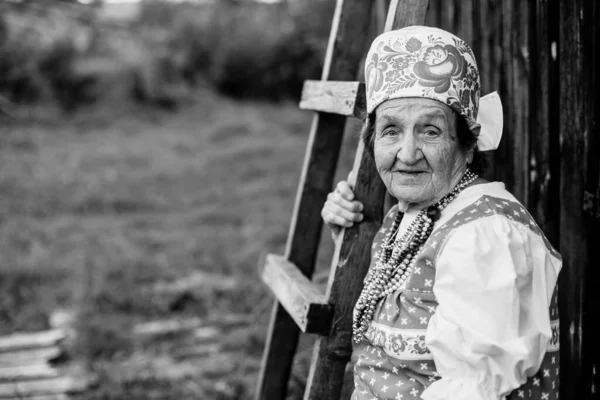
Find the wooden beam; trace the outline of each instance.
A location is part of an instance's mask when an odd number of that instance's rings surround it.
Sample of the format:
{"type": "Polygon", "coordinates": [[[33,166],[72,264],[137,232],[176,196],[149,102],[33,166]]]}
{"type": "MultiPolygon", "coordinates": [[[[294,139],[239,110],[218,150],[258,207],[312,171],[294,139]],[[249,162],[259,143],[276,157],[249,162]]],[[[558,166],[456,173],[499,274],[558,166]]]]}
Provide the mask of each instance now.
{"type": "Polygon", "coordinates": [[[600,356],[598,341],[600,327],[596,317],[600,301],[598,290],[600,283],[600,253],[598,243],[599,228],[597,221],[583,211],[584,190],[594,193],[598,185],[598,157],[600,149],[598,126],[600,96],[597,72],[600,67],[598,60],[598,49],[600,45],[600,4],[594,1],[580,0],[559,0],[559,40],[558,44],[559,78],[556,83],[560,88],[560,153],[561,157],[560,174],[560,250],[564,263],[559,282],[560,334],[561,343],[560,366],[560,399],[597,399],[600,356]]]}
{"type": "MultiPolygon", "coordinates": [[[[333,324],[327,336],[318,338],[315,347],[304,400],[338,399],[342,390],[345,370],[352,352],[352,310],[362,289],[364,276],[367,272],[371,256],[371,245],[374,237],[380,226],[383,216],[383,207],[385,187],[376,170],[372,157],[365,151],[360,140],[351,177],[356,199],[364,204],[364,218],[363,222],[343,231],[336,247],[327,293],[328,299],[334,306],[333,324]]],[[[410,25],[423,25],[428,4],[428,0],[392,0],[386,25],[387,29],[404,27],[410,25]]]]}
{"type": "Polygon", "coordinates": [[[528,192],[530,155],[529,154],[529,142],[530,122],[529,109],[530,67],[531,60],[529,49],[529,3],[517,0],[505,0],[501,2],[502,24],[500,32],[502,42],[501,46],[502,52],[499,65],[493,66],[502,72],[500,95],[504,104],[510,105],[504,108],[504,125],[502,142],[495,154],[500,163],[497,171],[503,174],[497,178],[506,184],[508,190],[528,208],[528,192]]]}
{"type": "Polygon", "coordinates": [[[429,1],[419,0],[391,0],[386,21],[385,31],[394,30],[413,25],[423,25],[429,4],[429,1]],[[415,21],[420,21],[416,23],[415,21]]]}
{"type": "Polygon", "coordinates": [[[557,44],[558,40],[558,3],[545,0],[537,0],[529,4],[533,9],[529,14],[536,20],[532,26],[534,38],[530,41],[530,54],[537,55],[531,59],[530,97],[532,114],[529,127],[531,152],[530,154],[528,208],[546,236],[555,247],[559,248],[559,241],[560,189],[559,185],[560,169],[559,119],[559,85],[555,84],[558,80],[557,44]]]}
{"type": "Polygon", "coordinates": [[[361,141],[355,162],[356,179],[352,183],[355,188],[355,195],[364,205],[362,222],[344,230],[343,234],[337,244],[326,295],[334,307],[333,319],[335,323],[328,332],[328,336],[317,339],[304,399],[338,399],[341,392],[346,366],[350,359],[352,351],[352,310],[362,289],[364,279],[370,262],[372,241],[380,226],[383,218],[383,204],[385,188],[376,171],[374,161],[364,150],[361,141]]]}
{"type": "Polygon", "coordinates": [[[365,84],[361,82],[316,81],[314,80],[307,80],[304,84],[301,100],[299,104],[300,109],[332,113],[345,116],[358,118],[364,120],[366,117],[366,107],[365,84]]]}
{"type": "Polygon", "coordinates": [[[66,338],[65,330],[59,329],[45,331],[28,333],[17,333],[6,336],[0,337],[0,352],[4,352],[25,349],[39,348],[53,346],[59,343],[66,338]]]}
{"type": "MultiPolygon", "coordinates": [[[[294,264],[306,277],[312,277],[321,234],[322,220],[318,210],[323,206],[327,195],[331,190],[343,137],[345,117],[338,115],[323,113],[316,113],[312,123],[286,247],[285,258],[294,264]]],[[[366,51],[366,39],[374,0],[337,0],[322,76],[321,80],[352,81],[356,79],[361,59],[366,51]]],[[[272,313],[261,370],[255,396],[256,400],[276,400],[285,398],[294,355],[297,347],[300,331],[293,320],[279,303],[275,300],[272,313]]]]}
{"type": "Polygon", "coordinates": [[[331,323],[332,309],[323,293],[291,263],[281,256],[268,254],[261,276],[262,280],[276,296],[281,304],[304,333],[324,334],[328,331],[331,323]]]}

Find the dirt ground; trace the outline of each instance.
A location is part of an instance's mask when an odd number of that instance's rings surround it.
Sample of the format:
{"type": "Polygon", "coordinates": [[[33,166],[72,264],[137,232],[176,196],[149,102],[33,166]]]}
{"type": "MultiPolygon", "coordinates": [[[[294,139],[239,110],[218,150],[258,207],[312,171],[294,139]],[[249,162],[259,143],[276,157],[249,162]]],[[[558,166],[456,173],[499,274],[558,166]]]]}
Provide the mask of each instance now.
{"type": "MultiPolygon", "coordinates": [[[[312,114],[298,110],[295,104],[246,103],[226,99],[205,90],[199,93],[195,102],[174,113],[123,104],[86,111],[69,118],[36,111],[20,121],[3,122],[0,132],[0,293],[0,334],[48,328],[50,316],[59,309],[76,314],[76,336],[69,352],[73,360],[83,360],[98,379],[96,388],[80,398],[90,399],[250,399],[256,382],[272,300],[257,276],[257,262],[263,251],[283,252],[312,114]],[[161,320],[185,321],[196,318],[195,337],[189,331],[142,335],[135,332],[140,323],[161,320]],[[181,291],[159,291],[156,287],[199,278],[199,287],[181,291]],[[210,328],[220,333],[200,346],[197,332],[210,328]],[[246,318],[231,324],[230,318],[246,318]]],[[[290,398],[299,397],[310,352],[310,338],[305,338],[300,347],[301,356],[296,363],[290,398]]],[[[354,138],[349,134],[339,173],[343,177],[351,164],[354,138]]],[[[325,250],[319,260],[324,269],[332,247],[324,234],[325,250]]]]}

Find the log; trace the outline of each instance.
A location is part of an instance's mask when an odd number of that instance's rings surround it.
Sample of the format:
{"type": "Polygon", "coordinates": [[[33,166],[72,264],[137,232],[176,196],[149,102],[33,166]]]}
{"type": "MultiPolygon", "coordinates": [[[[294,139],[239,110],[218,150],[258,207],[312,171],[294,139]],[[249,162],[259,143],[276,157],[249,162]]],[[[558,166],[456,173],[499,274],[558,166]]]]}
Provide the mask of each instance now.
{"type": "Polygon", "coordinates": [[[18,350],[40,348],[47,347],[56,345],[66,338],[65,330],[59,329],[52,330],[29,333],[16,333],[6,336],[0,337],[0,353],[3,352],[18,350]]]}
{"type": "Polygon", "coordinates": [[[332,307],[328,303],[324,294],[320,292],[314,284],[300,272],[296,266],[280,256],[268,254],[261,276],[262,280],[276,296],[279,301],[303,332],[322,334],[327,332],[331,323],[332,307]]]}

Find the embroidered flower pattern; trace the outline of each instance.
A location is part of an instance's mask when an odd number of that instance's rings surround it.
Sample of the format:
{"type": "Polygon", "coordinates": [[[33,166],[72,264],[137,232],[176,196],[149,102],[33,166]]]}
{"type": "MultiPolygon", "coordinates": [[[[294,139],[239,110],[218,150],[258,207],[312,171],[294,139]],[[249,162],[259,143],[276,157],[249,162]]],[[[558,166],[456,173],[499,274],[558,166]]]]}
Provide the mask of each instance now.
{"type": "Polygon", "coordinates": [[[413,37],[411,37],[407,42],[405,46],[406,46],[407,51],[411,52],[415,52],[419,50],[420,49],[422,45],[421,41],[413,37]]]}
{"type": "Polygon", "coordinates": [[[389,98],[393,98],[395,93],[401,90],[408,90],[407,95],[430,97],[444,102],[470,121],[476,119],[480,90],[479,77],[472,52],[465,42],[455,37],[450,38],[431,35],[424,37],[417,34],[388,39],[379,43],[372,52],[366,71],[368,103],[379,104],[389,98]]]}
{"type": "Polygon", "coordinates": [[[409,335],[400,333],[383,331],[372,325],[368,329],[365,336],[373,345],[381,347],[400,357],[413,356],[424,356],[426,359],[430,352],[425,343],[425,336],[418,334],[409,335]]]}

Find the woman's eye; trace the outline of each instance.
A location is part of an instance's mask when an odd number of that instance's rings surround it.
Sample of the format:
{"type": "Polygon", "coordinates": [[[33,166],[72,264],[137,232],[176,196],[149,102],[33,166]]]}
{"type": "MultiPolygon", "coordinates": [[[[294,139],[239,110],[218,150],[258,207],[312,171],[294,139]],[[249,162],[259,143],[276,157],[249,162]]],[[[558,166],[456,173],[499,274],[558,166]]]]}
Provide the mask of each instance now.
{"type": "Polygon", "coordinates": [[[424,134],[429,137],[435,137],[439,136],[439,131],[435,129],[425,129],[424,134]]]}
{"type": "Polygon", "coordinates": [[[382,131],[380,136],[383,137],[394,135],[398,134],[397,133],[397,129],[393,128],[387,128],[382,131]]]}

